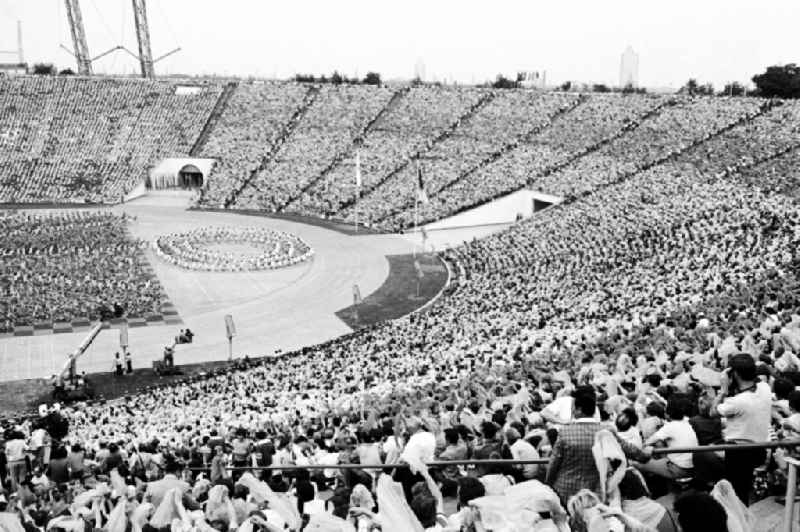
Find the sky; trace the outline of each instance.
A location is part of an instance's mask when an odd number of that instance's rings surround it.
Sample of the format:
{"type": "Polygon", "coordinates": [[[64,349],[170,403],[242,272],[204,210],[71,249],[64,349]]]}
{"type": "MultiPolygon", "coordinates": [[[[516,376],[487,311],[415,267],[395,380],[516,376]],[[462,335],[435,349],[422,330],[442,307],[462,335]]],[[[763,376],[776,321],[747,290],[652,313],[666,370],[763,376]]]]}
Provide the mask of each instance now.
{"type": "MultiPolygon", "coordinates": [[[[639,55],[639,85],[647,87],[679,88],[691,77],[720,88],[728,81],[746,82],[770,65],[800,61],[800,0],[672,0],[664,3],[645,0],[426,0],[291,0],[147,0],[153,56],[157,57],[179,46],[183,50],[155,64],[157,74],[215,74],[287,79],[297,73],[330,73],[335,69],[351,77],[375,70],[385,79],[412,79],[417,62],[423,62],[427,80],[473,83],[492,79],[499,73],[512,77],[519,71],[546,71],[548,85],[571,81],[617,85],[621,53],[630,45],[639,55]]],[[[73,58],[59,46],[72,47],[63,0],[0,0],[0,50],[16,49],[16,20],[22,20],[26,62],[53,62],[60,68],[75,67],[73,58]]],[[[121,43],[134,52],[137,48],[130,0],[80,0],[90,53],[93,57],[121,43]]],[[[138,71],[138,62],[123,52],[116,52],[93,64],[97,73],[130,74],[138,71]]]]}

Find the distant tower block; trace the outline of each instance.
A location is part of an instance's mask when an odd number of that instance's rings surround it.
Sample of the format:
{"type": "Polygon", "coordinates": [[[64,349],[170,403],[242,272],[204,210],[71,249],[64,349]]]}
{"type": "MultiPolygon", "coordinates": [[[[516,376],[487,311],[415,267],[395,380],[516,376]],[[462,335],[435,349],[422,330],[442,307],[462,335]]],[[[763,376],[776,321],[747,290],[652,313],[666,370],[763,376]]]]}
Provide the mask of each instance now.
{"type": "Polygon", "coordinates": [[[22,23],[18,19],[17,24],[17,30],[18,52],[18,60],[19,64],[23,64],[24,62],[23,44],[22,33],[22,23]]]}
{"type": "Polygon", "coordinates": [[[422,58],[418,58],[415,64],[414,71],[414,78],[423,81],[425,81],[426,76],[426,72],[425,65],[422,58]]]}
{"type": "Polygon", "coordinates": [[[638,80],[639,58],[638,54],[634,51],[632,47],[628,46],[621,56],[620,67],[620,87],[630,86],[635,88],[638,87],[638,80]]]}

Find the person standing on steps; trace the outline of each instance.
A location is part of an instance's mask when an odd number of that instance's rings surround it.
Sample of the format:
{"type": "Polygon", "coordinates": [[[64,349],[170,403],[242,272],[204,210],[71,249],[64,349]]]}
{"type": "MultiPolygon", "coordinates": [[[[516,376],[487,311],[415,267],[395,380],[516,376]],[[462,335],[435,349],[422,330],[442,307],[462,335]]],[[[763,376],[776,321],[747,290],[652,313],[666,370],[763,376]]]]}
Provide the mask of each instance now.
{"type": "MultiPolygon", "coordinates": [[[[723,433],[725,443],[736,444],[759,443],[768,442],[771,419],[772,393],[767,383],[757,381],[756,364],[752,356],[743,352],[730,357],[728,369],[723,372],[719,396],[715,398],[710,415],[725,418],[723,433]]],[[[745,505],[749,505],[749,496],[753,484],[755,468],[764,463],[766,458],[766,449],[754,449],[730,450],[725,452],[724,464],[725,468],[724,477],[730,481],[737,495],[745,505]]]]}
{"type": "MultiPolygon", "coordinates": [[[[562,426],[559,431],[553,450],[546,476],[546,483],[554,489],[564,504],[581,489],[586,488],[599,493],[600,479],[592,449],[596,433],[608,428],[594,419],[597,406],[597,395],[595,389],[587,384],[576,387],[572,394],[574,399],[573,421],[562,426]]],[[[649,462],[651,451],[639,449],[616,436],[621,448],[627,458],[643,463],[649,462]]]]}
{"type": "Polygon", "coordinates": [[[123,374],[123,362],[118,351],[115,354],[114,369],[115,367],[115,375],[120,378],[123,374]]]}

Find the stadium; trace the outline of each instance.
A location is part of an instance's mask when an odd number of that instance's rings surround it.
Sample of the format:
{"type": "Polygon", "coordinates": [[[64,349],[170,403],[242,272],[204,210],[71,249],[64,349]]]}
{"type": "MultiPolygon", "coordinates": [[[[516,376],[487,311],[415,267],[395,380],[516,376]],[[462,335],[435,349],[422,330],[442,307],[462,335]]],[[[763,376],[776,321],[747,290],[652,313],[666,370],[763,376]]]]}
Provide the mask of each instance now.
{"type": "Polygon", "coordinates": [[[19,74],[0,76],[0,397],[4,451],[0,465],[0,527],[6,530],[243,530],[649,530],[795,530],[796,446],[800,441],[800,99],[758,90],[735,96],[692,89],[666,93],[510,83],[468,84],[295,77],[291,80],[155,76],[143,0],[133,0],[142,78],[92,74],[76,0],[66,0],[79,75],[19,74]]]}

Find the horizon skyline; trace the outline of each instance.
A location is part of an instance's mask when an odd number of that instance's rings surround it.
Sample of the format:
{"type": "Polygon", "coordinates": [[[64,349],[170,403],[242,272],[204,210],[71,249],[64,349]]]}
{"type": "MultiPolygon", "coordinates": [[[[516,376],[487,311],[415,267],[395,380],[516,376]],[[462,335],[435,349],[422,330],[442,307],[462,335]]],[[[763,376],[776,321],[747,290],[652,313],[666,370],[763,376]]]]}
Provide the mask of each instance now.
{"type": "MultiPolygon", "coordinates": [[[[733,80],[752,87],[751,77],[772,65],[798,62],[791,20],[800,17],[800,3],[778,0],[767,6],[754,6],[738,0],[730,4],[715,0],[699,5],[677,0],[668,12],[643,6],[629,0],[621,0],[601,7],[584,0],[576,6],[527,5],[509,0],[499,0],[496,9],[486,11],[474,0],[457,3],[447,0],[427,6],[422,0],[413,0],[391,13],[394,24],[385,25],[387,8],[359,0],[347,0],[335,6],[316,1],[263,3],[252,0],[230,0],[227,9],[219,9],[213,1],[148,0],[148,14],[154,58],[179,46],[184,50],[156,64],[157,76],[175,75],[286,79],[298,74],[328,75],[335,70],[347,76],[362,78],[369,71],[379,72],[384,80],[412,80],[418,62],[425,64],[426,80],[476,84],[494,80],[497,74],[512,78],[520,71],[546,71],[549,87],[568,81],[617,87],[620,55],[629,45],[639,54],[639,86],[657,89],[677,89],[692,77],[702,84],[711,82],[717,90],[733,80]],[[447,9],[454,4],[459,10],[454,13],[447,9]]],[[[16,49],[16,20],[22,20],[25,61],[31,64],[42,62],[76,70],[74,60],[60,45],[72,46],[62,0],[0,0],[0,50],[16,49]]],[[[80,1],[91,57],[119,44],[137,50],[130,1],[80,1]]],[[[121,50],[95,62],[94,72],[107,75],[136,75],[139,63],[121,50]]]]}

